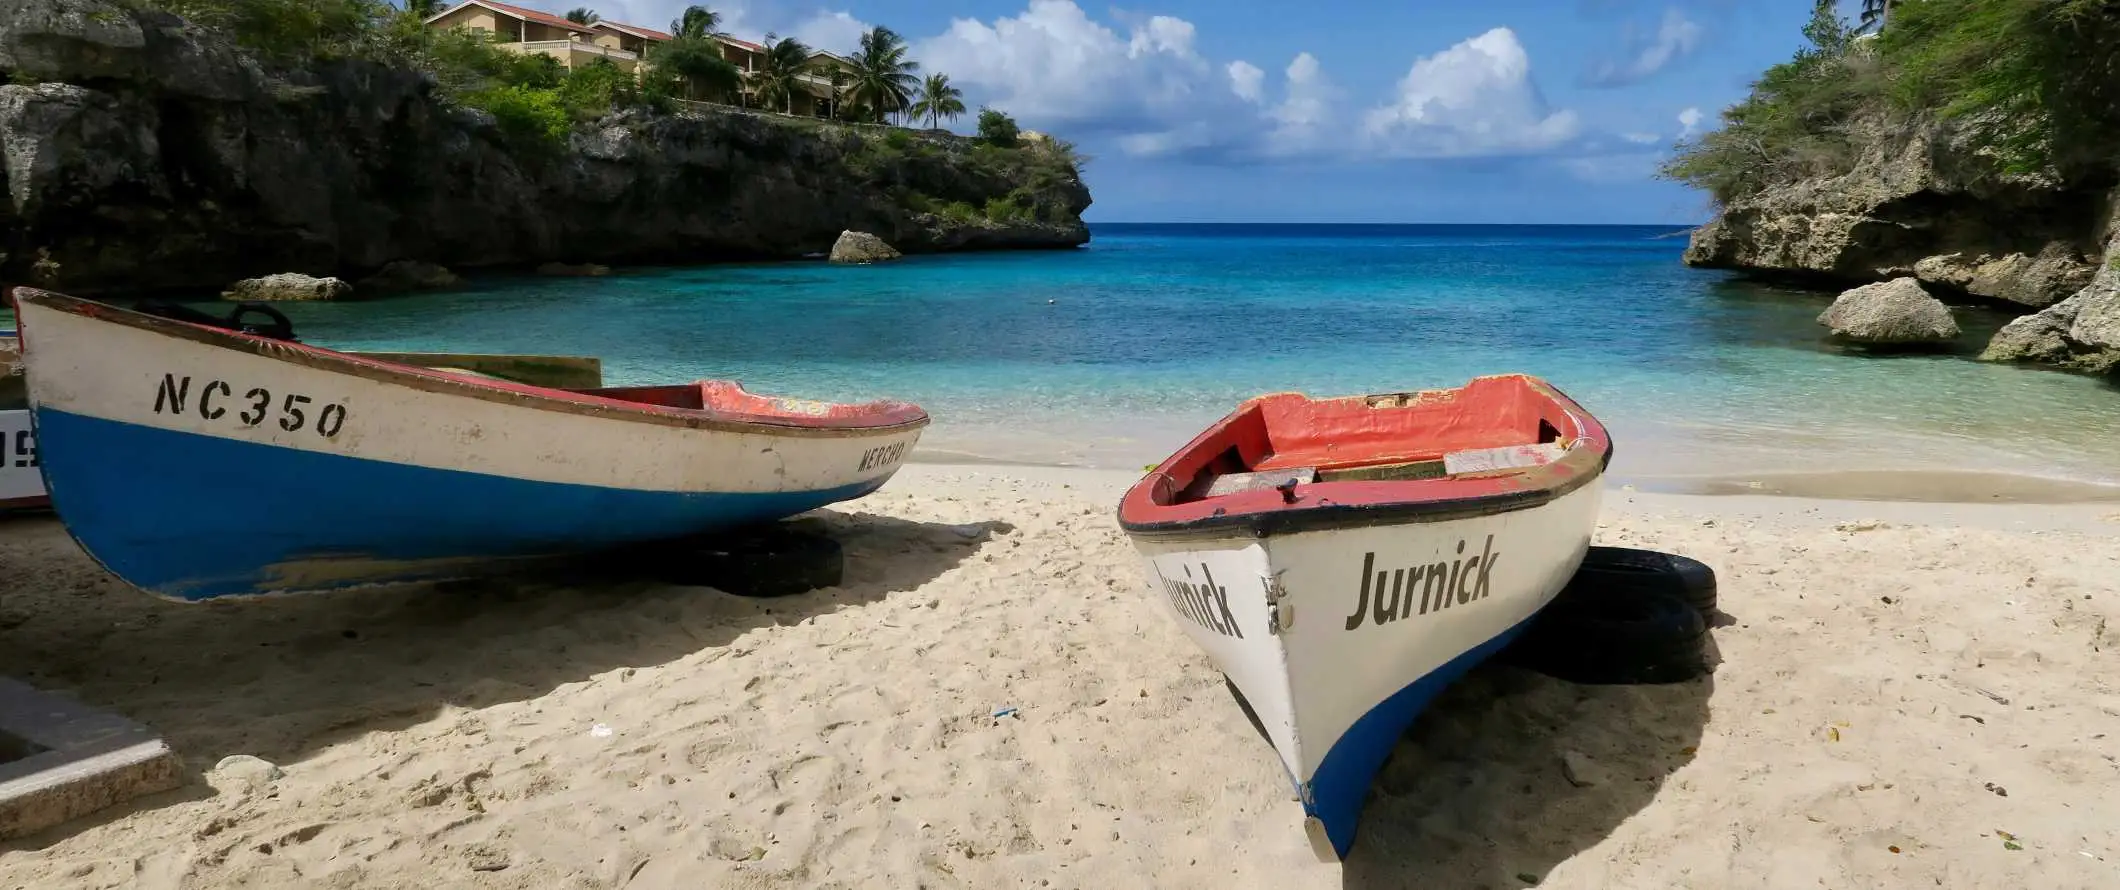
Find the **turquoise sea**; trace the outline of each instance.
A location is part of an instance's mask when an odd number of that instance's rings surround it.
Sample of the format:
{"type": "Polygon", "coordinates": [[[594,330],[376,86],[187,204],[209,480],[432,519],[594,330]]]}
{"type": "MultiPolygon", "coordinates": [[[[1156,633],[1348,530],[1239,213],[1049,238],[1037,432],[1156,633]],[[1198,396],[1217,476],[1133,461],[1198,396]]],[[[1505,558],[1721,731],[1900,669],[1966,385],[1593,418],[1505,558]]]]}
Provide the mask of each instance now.
{"type": "Polygon", "coordinates": [[[1633,479],[1786,471],[1968,469],[2120,482],[2120,391],[2109,383],[2050,371],[1980,364],[1971,358],[2007,314],[1960,308],[1965,335],[1954,354],[1880,357],[1833,345],[1813,319],[1831,297],[1771,287],[1681,265],[1684,235],[1670,227],[1100,224],[1082,250],[918,257],[875,267],[836,267],[819,262],[628,269],[602,279],[484,278],[457,292],[363,302],[287,306],[304,341],[340,348],[571,353],[601,356],[612,384],[733,377],[754,391],[835,399],[890,397],[919,401],[935,418],[922,446],[928,459],[972,458],[1140,469],[1247,396],[1278,389],[1337,394],[1453,386],[1474,375],[1523,371],[1547,377],[1604,420],[1616,435],[1615,475],[1633,479]]]}

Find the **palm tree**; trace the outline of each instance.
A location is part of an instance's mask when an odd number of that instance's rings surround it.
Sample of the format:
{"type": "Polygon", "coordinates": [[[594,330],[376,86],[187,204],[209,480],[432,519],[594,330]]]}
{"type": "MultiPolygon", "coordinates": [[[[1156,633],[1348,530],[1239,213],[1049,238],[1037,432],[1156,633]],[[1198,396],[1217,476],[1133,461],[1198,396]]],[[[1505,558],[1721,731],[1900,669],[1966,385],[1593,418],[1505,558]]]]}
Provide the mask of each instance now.
{"type": "Polygon", "coordinates": [[[678,38],[703,39],[720,35],[721,15],[706,7],[699,5],[692,5],[685,8],[678,19],[672,20],[671,31],[678,38]]]}
{"type": "Polygon", "coordinates": [[[769,33],[766,37],[766,51],[758,68],[752,75],[751,83],[762,105],[769,107],[775,104],[781,105],[783,113],[792,114],[792,98],[801,88],[799,75],[804,73],[811,49],[794,38],[778,38],[769,33]]]}
{"type": "Polygon", "coordinates": [[[875,123],[885,123],[885,115],[906,109],[910,103],[913,88],[917,81],[918,63],[907,59],[908,47],[900,36],[884,26],[876,26],[860,37],[860,48],[853,60],[854,70],[849,95],[851,101],[863,107],[875,123]]]}
{"type": "Polygon", "coordinates": [[[1900,0],[1863,0],[1862,8],[1860,13],[1858,30],[1882,32],[1892,9],[1899,5],[1900,0]]]}
{"type": "Polygon", "coordinates": [[[908,110],[914,119],[924,116],[928,118],[931,129],[937,128],[939,119],[955,119],[967,111],[962,99],[962,91],[951,85],[946,74],[934,73],[928,75],[923,83],[919,99],[908,110]]]}
{"type": "Polygon", "coordinates": [[[564,17],[569,21],[578,25],[587,26],[600,21],[600,14],[592,9],[585,7],[577,7],[567,12],[564,17]]]}

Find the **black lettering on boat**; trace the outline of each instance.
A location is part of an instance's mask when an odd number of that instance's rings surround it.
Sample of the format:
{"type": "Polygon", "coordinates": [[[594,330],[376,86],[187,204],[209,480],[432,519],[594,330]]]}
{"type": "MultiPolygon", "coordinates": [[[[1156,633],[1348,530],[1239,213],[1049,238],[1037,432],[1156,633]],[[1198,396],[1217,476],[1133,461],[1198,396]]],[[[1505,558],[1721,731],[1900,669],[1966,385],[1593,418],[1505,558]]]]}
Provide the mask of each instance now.
{"type": "Polygon", "coordinates": [[[1345,618],[1344,629],[1351,631],[1357,629],[1367,620],[1377,625],[1439,611],[1455,604],[1466,605],[1491,595],[1490,575],[1495,561],[1500,555],[1494,548],[1494,537],[1488,534],[1480,553],[1469,558],[1465,556],[1468,541],[1460,540],[1456,543],[1455,558],[1401,568],[1377,568],[1375,551],[1364,553],[1358,575],[1356,608],[1345,618]],[[1419,589],[1419,610],[1415,611],[1415,588],[1419,589]]]}
{"type": "Polygon", "coordinates": [[[213,379],[203,388],[199,405],[199,412],[202,417],[209,420],[218,420],[227,412],[225,408],[213,406],[213,400],[217,394],[225,396],[233,393],[231,387],[223,381],[213,379]]]}
{"type": "Polygon", "coordinates": [[[185,405],[192,379],[188,374],[180,379],[174,375],[165,373],[155,396],[154,413],[181,414],[185,412],[185,405]]]}
{"type": "Polygon", "coordinates": [[[37,447],[32,432],[28,430],[19,430],[14,437],[14,450],[16,458],[14,463],[15,467],[39,467],[37,447]]]}
{"type": "Polygon", "coordinates": [[[1423,571],[1425,579],[1423,588],[1421,614],[1427,614],[1432,608],[1438,609],[1442,608],[1443,592],[1443,584],[1446,579],[1443,573],[1437,571],[1438,566],[1423,566],[1423,571]]]}
{"type": "Polygon", "coordinates": [[[1239,639],[1244,637],[1228,601],[1227,588],[1216,583],[1208,566],[1201,563],[1201,581],[1193,581],[1191,566],[1184,567],[1186,581],[1164,576],[1159,565],[1155,567],[1157,577],[1174,609],[1192,622],[1221,635],[1239,639]]]}
{"type": "Polygon", "coordinates": [[[1379,572],[1372,619],[1376,624],[1388,623],[1396,620],[1401,593],[1405,586],[1406,578],[1406,569],[1398,569],[1391,572],[1392,580],[1389,599],[1384,596],[1384,587],[1382,583],[1383,574],[1379,572]]]}
{"type": "Polygon", "coordinates": [[[346,417],[346,409],[342,404],[333,403],[325,406],[320,410],[317,420],[316,429],[321,436],[328,439],[336,436],[342,428],[346,417]]]}
{"type": "Polygon", "coordinates": [[[305,412],[298,406],[312,402],[311,397],[288,393],[282,407],[282,414],[279,424],[283,430],[291,432],[298,431],[304,426],[306,419],[305,412]]]}
{"type": "Polygon", "coordinates": [[[249,408],[239,413],[238,418],[245,426],[256,426],[264,420],[271,398],[271,393],[263,387],[250,389],[244,396],[252,403],[249,408]]]}
{"type": "MultiPolygon", "coordinates": [[[[1374,552],[1369,552],[1364,555],[1357,603],[1352,614],[1347,617],[1344,625],[1345,629],[1351,631],[1361,625],[1368,613],[1368,608],[1371,579],[1371,570],[1374,563],[1374,552]]],[[[1377,586],[1381,587],[1381,577],[1379,577],[1377,586]]]]}
{"type": "Polygon", "coordinates": [[[885,466],[895,462],[904,454],[907,445],[904,441],[867,449],[860,460],[858,471],[865,471],[885,466]]]}

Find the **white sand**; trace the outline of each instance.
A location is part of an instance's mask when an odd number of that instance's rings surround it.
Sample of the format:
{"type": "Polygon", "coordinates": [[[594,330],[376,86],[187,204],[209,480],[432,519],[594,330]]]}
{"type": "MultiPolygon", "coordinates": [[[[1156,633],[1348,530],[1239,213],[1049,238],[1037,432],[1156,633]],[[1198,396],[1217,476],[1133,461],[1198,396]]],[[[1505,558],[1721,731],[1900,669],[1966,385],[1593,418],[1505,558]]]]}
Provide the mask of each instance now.
{"type": "Polygon", "coordinates": [[[1580,687],[1502,667],[1484,668],[1443,699],[1403,742],[1373,791],[1354,860],[1342,867],[1314,863],[1281,769],[1211,669],[1149,594],[1111,512],[1127,476],[1074,471],[914,466],[874,497],[826,513],[851,555],[843,588],[760,602],[696,588],[518,588],[364,594],[197,606],[166,605],[108,579],[48,520],[0,522],[0,671],[152,724],[204,774],[226,755],[256,755],[285,772],[250,789],[237,771],[0,849],[0,887],[968,887],[1525,887],[1783,887],[2114,888],[2120,881],[2120,523],[2114,508],[1860,503],[1612,494],[1601,540],[1685,552],[1718,568],[1729,622],[1714,632],[1721,663],[1713,679],[1667,687],[1580,687]],[[1582,787],[1563,777],[1563,756],[1576,760],[1582,787]]]}

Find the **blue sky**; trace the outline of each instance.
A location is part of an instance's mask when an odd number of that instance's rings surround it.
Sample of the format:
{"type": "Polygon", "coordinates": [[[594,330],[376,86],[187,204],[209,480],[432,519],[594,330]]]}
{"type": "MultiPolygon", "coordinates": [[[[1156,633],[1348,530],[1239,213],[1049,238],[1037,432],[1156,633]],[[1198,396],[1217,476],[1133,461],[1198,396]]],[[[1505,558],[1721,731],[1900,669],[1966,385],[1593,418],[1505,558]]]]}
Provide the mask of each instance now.
{"type": "MultiPolygon", "coordinates": [[[[1070,0],[733,0],[713,5],[735,36],[757,39],[769,31],[844,53],[868,24],[887,24],[907,39],[924,71],[949,73],[975,111],[983,103],[1008,111],[1024,126],[1072,140],[1093,158],[1084,173],[1095,198],[1090,221],[1158,221],[1694,223],[1709,212],[1704,195],[1653,178],[1654,165],[1689,127],[1713,126],[1718,110],[1742,97],[1750,80],[1797,48],[1809,3],[1793,0],[1337,0],[1275,5],[1189,0],[1131,0],[1126,5],[1070,0]]],[[[628,0],[596,6],[605,17],[660,26],[674,17],[684,0],[628,0]]],[[[971,114],[952,128],[971,130],[971,114]]]]}

